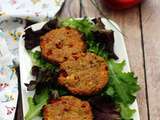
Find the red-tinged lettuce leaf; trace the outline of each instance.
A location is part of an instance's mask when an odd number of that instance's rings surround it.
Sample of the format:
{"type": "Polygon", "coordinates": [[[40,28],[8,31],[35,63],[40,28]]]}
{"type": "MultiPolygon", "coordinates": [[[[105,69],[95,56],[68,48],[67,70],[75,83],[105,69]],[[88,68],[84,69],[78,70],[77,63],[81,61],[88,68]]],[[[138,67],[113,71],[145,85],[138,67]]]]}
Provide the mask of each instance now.
{"type": "Polygon", "coordinates": [[[27,86],[27,91],[31,91],[35,90],[36,86],[37,86],[38,82],[34,80],[31,80],[30,83],[25,83],[26,88],[27,86]]]}
{"type": "MultiPolygon", "coordinates": [[[[32,119],[38,116],[41,116],[41,111],[44,105],[46,105],[50,100],[51,99],[55,99],[59,97],[60,96],[68,94],[65,89],[60,87],[54,88],[55,87],[51,88],[50,89],[50,85],[46,85],[47,83],[44,82],[45,83],[37,84],[36,88],[37,86],[36,91],[34,97],[29,97],[28,99],[28,103],[29,109],[26,115],[25,116],[25,120],[34,120],[32,119]]],[[[50,84],[52,83],[48,83],[49,84],[50,84]]]]}
{"type": "Polygon", "coordinates": [[[100,17],[98,18],[96,18],[92,19],[92,20],[96,26],[98,30],[102,30],[105,29],[105,26],[102,22],[100,17]]]}
{"type": "Polygon", "coordinates": [[[118,59],[118,57],[114,52],[114,32],[111,30],[97,30],[99,31],[94,31],[93,34],[95,40],[94,41],[99,44],[99,49],[97,53],[99,55],[101,55],[100,51],[103,51],[107,53],[108,55],[109,60],[110,58],[117,59],[118,59]]]}
{"type": "MultiPolygon", "coordinates": [[[[101,20],[101,18],[95,18],[91,20],[94,22],[97,29],[98,30],[94,30],[92,31],[93,33],[93,37],[95,42],[99,44],[100,45],[96,47],[100,47],[99,48],[96,53],[96,50],[95,53],[103,57],[105,55],[103,55],[106,51],[108,55],[107,57],[110,59],[110,58],[117,59],[118,59],[118,56],[115,54],[114,49],[114,41],[115,43],[114,36],[114,32],[111,30],[107,30],[106,31],[105,26],[101,20]],[[100,54],[103,53],[102,55],[100,54]]],[[[92,46],[91,48],[93,48],[92,46]]]]}
{"type": "MultiPolygon", "coordinates": [[[[25,83],[26,86],[28,91],[31,91],[35,89],[39,88],[39,86],[43,88],[48,88],[54,86],[54,83],[55,85],[57,81],[56,80],[57,76],[55,75],[58,73],[53,73],[51,70],[53,69],[47,69],[41,68],[37,66],[33,66],[32,69],[32,75],[35,76],[35,80],[31,80],[30,83],[25,83]]],[[[41,88],[40,89],[41,91],[41,88]]]]}
{"type": "MultiPolygon", "coordinates": [[[[42,70],[47,70],[51,71],[54,75],[58,75],[57,74],[59,71],[59,66],[56,64],[52,64],[47,61],[41,56],[41,52],[37,51],[33,52],[30,52],[30,55],[32,59],[34,65],[38,67],[42,70]]],[[[38,70],[37,71],[38,73],[38,70]]]]}
{"type": "Polygon", "coordinates": [[[43,95],[43,93],[45,89],[49,89],[49,95],[50,97],[55,94],[52,94],[53,91],[57,91],[59,95],[59,96],[68,95],[69,94],[68,90],[67,90],[61,86],[56,83],[50,82],[46,82],[42,81],[44,82],[39,82],[36,87],[36,89],[33,99],[35,104],[38,104],[39,102],[39,98],[42,93],[43,95]]]}
{"type": "Polygon", "coordinates": [[[40,95],[42,94],[45,89],[49,89],[50,91],[55,90],[57,90],[59,92],[60,96],[68,94],[68,91],[64,88],[63,88],[60,86],[59,85],[57,82],[57,80],[55,76],[52,72],[53,71],[41,69],[37,67],[33,66],[32,69],[32,74],[34,73],[36,80],[32,81],[31,80],[29,84],[25,84],[27,88],[28,92],[29,91],[35,90],[35,94],[34,95],[33,100],[35,104],[38,104],[38,100],[40,95]]]}
{"type": "Polygon", "coordinates": [[[82,19],[75,19],[71,18],[63,20],[61,20],[61,21],[56,18],[46,23],[41,29],[37,31],[33,31],[32,28],[28,28],[25,32],[25,35],[23,36],[25,41],[25,47],[27,50],[31,50],[32,49],[40,44],[40,37],[51,30],[56,28],[63,27],[69,27],[74,28],[78,30],[84,34],[84,37],[86,41],[88,48],[89,51],[97,54],[101,56],[108,56],[108,58],[118,59],[118,58],[114,52],[113,48],[114,46],[114,38],[113,31],[104,29],[104,25],[101,20],[101,18],[96,18],[92,20],[94,22],[92,22],[87,18],[86,17],[82,19]]]}
{"type": "Polygon", "coordinates": [[[93,97],[89,99],[90,105],[91,103],[94,119],[95,120],[120,120],[120,113],[119,113],[115,104],[109,97],[105,97],[97,96],[95,97],[93,97]]]}
{"type": "Polygon", "coordinates": [[[84,18],[79,20],[71,18],[72,19],[68,19],[61,22],[61,26],[65,27],[69,27],[74,28],[78,30],[84,34],[84,38],[86,42],[87,46],[87,50],[90,52],[92,52],[107,59],[108,58],[118,59],[118,58],[114,52],[114,48],[113,50],[114,44],[114,35],[112,30],[105,30],[104,28],[104,24],[102,23],[100,18],[91,20],[94,22],[91,22],[88,18],[84,18]]]}
{"type": "Polygon", "coordinates": [[[26,19],[25,22],[25,28],[27,28],[27,27],[37,23],[37,21],[29,20],[26,19]]]}
{"type": "Polygon", "coordinates": [[[55,64],[51,64],[46,61],[41,57],[41,53],[37,51],[34,52],[30,52],[30,54],[32,58],[32,60],[35,66],[33,66],[31,72],[34,77],[35,75],[35,80],[31,80],[30,83],[26,84],[25,84],[27,88],[28,92],[29,91],[35,90],[35,93],[33,98],[33,102],[36,104],[38,104],[39,95],[41,95],[41,91],[42,93],[44,89],[57,90],[60,94],[61,95],[67,94],[69,92],[67,91],[58,85],[57,81],[57,77],[59,72],[58,66],[55,64]]]}
{"type": "Polygon", "coordinates": [[[58,28],[58,19],[56,18],[52,20],[51,20],[45,24],[42,28],[42,29],[35,31],[32,30],[32,28],[29,28],[25,30],[25,34],[23,35],[25,42],[25,47],[27,50],[31,50],[32,49],[40,44],[40,37],[46,33],[52,30],[53,29],[58,28]]]}

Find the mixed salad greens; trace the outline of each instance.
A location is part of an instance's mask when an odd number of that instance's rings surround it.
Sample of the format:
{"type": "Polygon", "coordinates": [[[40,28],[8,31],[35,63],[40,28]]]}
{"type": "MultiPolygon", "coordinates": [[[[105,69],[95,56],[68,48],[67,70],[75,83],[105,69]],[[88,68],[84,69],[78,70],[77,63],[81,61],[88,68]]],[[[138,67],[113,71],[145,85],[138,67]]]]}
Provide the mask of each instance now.
{"type": "MultiPolygon", "coordinates": [[[[135,111],[129,107],[135,100],[136,98],[135,94],[140,88],[137,82],[137,78],[133,72],[122,72],[125,65],[125,60],[118,64],[116,61],[118,58],[114,52],[113,48],[114,46],[114,38],[112,30],[105,30],[104,26],[100,19],[93,19],[92,21],[87,18],[79,19],[68,18],[70,19],[60,20],[56,19],[49,22],[53,24],[51,25],[47,23],[42,29],[44,32],[38,31],[37,34],[42,35],[54,27],[69,27],[74,28],[78,30],[84,34],[84,38],[86,42],[87,46],[87,50],[96,54],[102,57],[106,60],[106,64],[108,64],[109,70],[109,83],[105,87],[99,94],[95,95],[97,97],[98,95],[98,101],[93,96],[87,99],[91,101],[91,105],[96,104],[96,106],[101,106],[98,108],[103,110],[101,112],[97,112],[95,107],[95,120],[99,120],[103,118],[103,120],[107,120],[109,118],[114,120],[117,119],[128,120],[132,119],[132,117],[135,111]],[[106,103],[105,102],[106,99],[106,103]]],[[[32,81],[28,84],[26,84],[28,90],[35,90],[35,94],[33,98],[31,97],[28,98],[29,110],[24,118],[27,120],[31,120],[35,117],[41,114],[41,110],[44,105],[47,104],[48,98],[49,100],[51,95],[53,98],[63,95],[71,94],[67,90],[61,87],[55,82],[54,82],[59,71],[57,64],[51,64],[46,61],[41,57],[41,53],[37,51],[33,52],[29,51],[35,67],[32,68],[32,74],[36,77],[36,81],[32,81]]],[[[34,47],[39,44],[36,42],[34,46],[34,39],[29,42],[34,47]]],[[[27,47],[27,41],[25,45],[27,49],[32,49],[32,47],[27,47]]],[[[33,37],[39,40],[39,36],[33,37]]],[[[26,42],[28,38],[27,37],[26,42]]]]}

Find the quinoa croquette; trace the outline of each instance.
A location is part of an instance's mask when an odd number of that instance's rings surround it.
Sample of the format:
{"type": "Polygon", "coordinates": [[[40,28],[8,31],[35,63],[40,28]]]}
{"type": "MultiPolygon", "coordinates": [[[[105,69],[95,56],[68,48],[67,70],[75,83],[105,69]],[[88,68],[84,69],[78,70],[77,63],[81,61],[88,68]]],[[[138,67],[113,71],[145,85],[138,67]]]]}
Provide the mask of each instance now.
{"type": "Polygon", "coordinates": [[[69,60],[61,64],[60,65],[60,74],[58,80],[58,81],[61,85],[66,87],[71,93],[81,95],[90,95],[94,94],[98,92],[105,86],[108,81],[108,67],[106,64],[105,60],[101,57],[96,55],[97,54],[89,53],[83,53],[83,55],[75,60],[69,60]]]}
{"type": "Polygon", "coordinates": [[[40,44],[41,49],[42,53],[42,56],[51,62],[54,62],[61,63],[69,59],[75,58],[79,56],[81,52],[84,52],[85,48],[85,44],[83,40],[82,39],[82,33],[81,33],[75,29],[66,27],[64,28],[58,28],[51,31],[47,33],[43,36],[41,37],[40,44]]]}
{"type": "Polygon", "coordinates": [[[90,105],[87,101],[83,101],[75,97],[71,96],[63,96],[56,100],[56,99],[51,101],[51,103],[45,106],[44,105],[43,112],[43,119],[46,120],[93,120],[92,112],[91,109],[90,105]]]}

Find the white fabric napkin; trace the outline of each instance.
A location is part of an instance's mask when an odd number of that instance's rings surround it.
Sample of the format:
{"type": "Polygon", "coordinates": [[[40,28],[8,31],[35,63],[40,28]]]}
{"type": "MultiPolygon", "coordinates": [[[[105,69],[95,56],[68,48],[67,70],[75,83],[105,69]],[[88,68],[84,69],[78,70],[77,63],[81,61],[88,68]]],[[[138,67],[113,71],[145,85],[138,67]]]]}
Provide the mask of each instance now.
{"type": "Polygon", "coordinates": [[[55,15],[60,9],[64,1],[65,0],[0,0],[0,109],[0,120],[12,120],[14,119],[17,102],[18,96],[18,82],[17,77],[15,72],[14,63],[18,63],[19,62],[18,55],[18,44],[19,38],[21,34],[24,29],[26,22],[26,20],[43,21],[47,20],[52,19],[55,15]]]}
{"type": "Polygon", "coordinates": [[[60,8],[64,0],[0,0],[0,14],[2,15],[16,17],[25,18],[33,20],[43,20],[48,18],[52,18],[57,12],[60,8]]]}

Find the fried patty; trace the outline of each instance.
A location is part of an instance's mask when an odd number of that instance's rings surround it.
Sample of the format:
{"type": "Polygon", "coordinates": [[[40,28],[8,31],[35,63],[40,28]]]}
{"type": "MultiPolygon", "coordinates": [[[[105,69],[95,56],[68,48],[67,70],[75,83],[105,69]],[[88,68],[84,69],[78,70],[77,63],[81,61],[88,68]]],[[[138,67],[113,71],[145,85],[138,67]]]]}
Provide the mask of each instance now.
{"type": "Polygon", "coordinates": [[[69,60],[65,62],[60,65],[60,74],[58,80],[58,81],[61,85],[66,87],[71,93],[81,95],[89,95],[94,94],[98,92],[105,86],[108,81],[108,67],[106,64],[105,60],[101,57],[96,55],[97,54],[89,53],[85,53],[75,60],[69,60]]]}
{"type": "Polygon", "coordinates": [[[55,29],[47,33],[43,36],[41,38],[40,42],[40,46],[42,51],[42,55],[51,62],[55,62],[60,63],[65,61],[66,60],[78,57],[80,55],[79,53],[83,52],[85,49],[85,44],[82,38],[82,34],[78,31],[76,29],[65,27],[66,28],[61,28],[55,29]]]}
{"type": "Polygon", "coordinates": [[[51,104],[49,104],[45,106],[44,105],[43,112],[43,116],[44,120],[93,120],[92,112],[91,109],[90,104],[86,101],[82,101],[79,99],[75,97],[71,96],[63,96],[56,100],[52,100],[51,104]]]}

